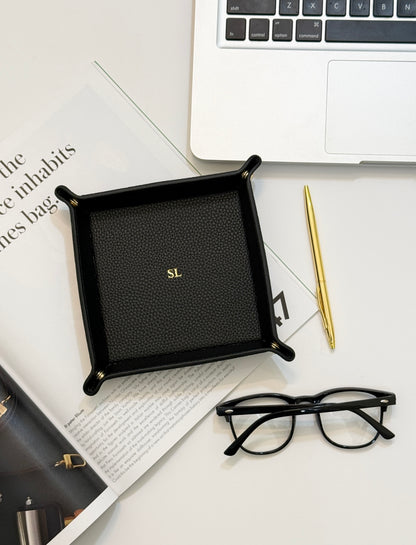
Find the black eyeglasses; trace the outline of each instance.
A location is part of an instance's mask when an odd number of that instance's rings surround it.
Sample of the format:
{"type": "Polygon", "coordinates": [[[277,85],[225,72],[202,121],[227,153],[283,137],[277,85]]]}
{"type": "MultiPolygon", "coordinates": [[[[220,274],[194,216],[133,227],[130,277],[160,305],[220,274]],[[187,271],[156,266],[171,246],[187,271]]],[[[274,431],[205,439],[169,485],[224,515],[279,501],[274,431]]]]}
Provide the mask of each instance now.
{"type": "Polygon", "coordinates": [[[247,396],[225,402],[216,407],[217,415],[225,417],[230,426],[235,439],[223,454],[231,456],[240,448],[247,453],[261,455],[275,453],[282,449],[290,442],[295,428],[296,416],[307,414],[315,414],[321,432],[331,444],[344,449],[356,449],[370,446],[380,435],[385,439],[392,439],[395,435],[383,425],[383,416],[388,406],[396,404],[396,397],[393,393],[379,390],[347,387],[327,390],[313,396],[291,396],[282,394],[266,393],[247,396]]]}

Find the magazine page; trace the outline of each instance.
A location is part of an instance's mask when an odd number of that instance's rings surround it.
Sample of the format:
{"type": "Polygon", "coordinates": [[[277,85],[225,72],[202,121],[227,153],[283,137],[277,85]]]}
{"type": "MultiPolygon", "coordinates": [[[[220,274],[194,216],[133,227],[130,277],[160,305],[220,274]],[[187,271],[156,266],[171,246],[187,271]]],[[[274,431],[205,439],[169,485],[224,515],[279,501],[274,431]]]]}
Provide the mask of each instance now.
{"type": "MultiPolygon", "coordinates": [[[[113,379],[105,382],[96,396],[88,397],[83,393],[82,385],[91,368],[79,302],[69,214],[67,208],[54,197],[55,186],[65,185],[79,195],[156,181],[193,176],[197,173],[188,162],[116,85],[92,67],[86,79],[61,104],[17,136],[4,143],[0,151],[0,277],[3,288],[0,318],[0,353],[54,416],[57,421],[102,469],[113,489],[118,493],[126,489],[187,432],[221,399],[264,360],[274,356],[268,354],[193,367],[113,379]]],[[[284,341],[316,311],[316,302],[290,275],[283,265],[277,263],[272,272],[278,315],[279,336],[284,341]]]]}
{"type": "Polygon", "coordinates": [[[84,453],[80,451],[40,408],[40,403],[33,400],[10,373],[6,372],[6,362],[0,362],[0,523],[2,542],[8,545],[38,544],[42,545],[46,543],[62,544],[69,543],[83,531],[117,499],[117,495],[108,487],[103,478],[91,464],[84,453]]]}
{"type": "Polygon", "coordinates": [[[55,188],[62,183],[80,194],[126,187],[154,181],[196,175],[191,167],[168,143],[144,116],[139,115],[113,85],[92,67],[83,81],[58,106],[2,145],[0,151],[0,272],[3,289],[0,341],[1,355],[30,385],[31,389],[51,407],[60,421],[66,423],[84,398],[82,385],[90,366],[79,303],[69,215],[67,207],[54,196],[55,188]]]}

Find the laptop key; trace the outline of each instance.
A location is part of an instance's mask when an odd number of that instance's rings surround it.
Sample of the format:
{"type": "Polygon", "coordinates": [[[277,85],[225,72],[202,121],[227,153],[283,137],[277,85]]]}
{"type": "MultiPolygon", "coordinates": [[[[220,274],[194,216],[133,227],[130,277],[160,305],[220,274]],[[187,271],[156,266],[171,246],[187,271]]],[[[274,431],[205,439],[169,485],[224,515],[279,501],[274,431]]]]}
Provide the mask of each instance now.
{"type": "Polygon", "coordinates": [[[303,10],[302,12],[304,16],[318,16],[322,15],[322,11],[323,7],[322,4],[322,0],[303,0],[303,10]]]}
{"type": "Polygon", "coordinates": [[[392,17],[393,15],[393,0],[374,0],[373,13],[374,17],[392,17]]]}
{"type": "Polygon", "coordinates": [[[346,14],[346,0],[327,0],[326,9],[326,15],[329,16],[345,16],[346,14]]]}
{"type": "Polygon", "coordinates": [[[370,13],[370,0],[351,0],[350,7],[350,16],[357,17],[368,17],[370,13]]]}
{"type": "Polygon", "coordinates": [[[227,13],[230,14],[253,15],[274,15],[276,12],[276,0],[227,0],[227,13]]]}
{"type": "Polygon", "coordinates": [[[279,14],[282,15],[298,15],[299,13],[299,0],[279,0],[279,14]]]}
{"type": "Polygon", "coordinates": [[[246,30],[246,20],[243,18],[228,18],[226,21],[226,40],[245,40],[246,30]]]}
{"type": "Polygon", "coordinates": [[[249,39],[253,41],[267,41],[269,38],[269,19],[258,19],[254,18],[250,19],[249,28],[249,39]]]}
{"type": "Polygon", "coordinates": [[[397,16],[400,17],[415,17],[416,15],[416,0],[398,0],[397,5],[397,16]]]}
{"type": "Polygon", "coordinates": [[[416,43],[416,21],[371,20],[327,20],[325,40],[328,42],[371,43],[416,43]]]}
{"type": "Polygon", "coordinates": [[[292,19],[274,19],[273,22],[273,26],[272,39],[275,41],[292,41],[293,23],[292,19]]]}
{"type": "Polygon", "coordinates": [[[322,21],[317,19],[298,19],[296,22],[296,40],[299,41],[310,42],[314,42],[321,41],[322,37],[322,21]]]}

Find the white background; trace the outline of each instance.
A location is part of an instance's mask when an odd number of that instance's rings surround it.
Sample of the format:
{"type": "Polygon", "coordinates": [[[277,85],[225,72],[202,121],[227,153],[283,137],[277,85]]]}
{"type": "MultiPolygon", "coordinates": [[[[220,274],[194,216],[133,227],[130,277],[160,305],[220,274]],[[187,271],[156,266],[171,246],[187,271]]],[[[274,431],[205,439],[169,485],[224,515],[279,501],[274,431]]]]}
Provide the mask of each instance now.
{"type": "MultiPolygon", "coordinates": [[[[230,459],[221,454],[230,441],[229,429],[212,412],[162,459],[75,543],[82,545],[138,544],[161,545],[283,543],[292,545],[414,544],[415,468],[415,354],[416,264],[415,251],[416,217],[413,207],[416,201],[415,170],[410,167],[347,167],[284,165],[263,165],[256,175],[256,194],[264,237],[309,287],[315,286],[303,208],[302,186],[308,182],[315,206],[335,326],[337,350],[330,352],[317,315],[290,340],[298,356],[289,364],[271,359],[241,385],[235,395],[269,390],[304,395],[337,386],[367,386],[395,391],[398,401],[390,411],[389,426],[397,435],[391,443],[381,439],[369,450],[350,452],[337,449],[323,441],[313,420],[306,417],[288,448],[273,457],[251,457],[242,453],[230,459]]],[[[0,139],[10,136],[23,122],[58,96],[82,65],[96,58],[203,174],[235,166],[195,161],[188,148],[189,106],[191,71],[193,1],[189,0],[130,1],[24,0],[3,7],[0,40],[0,139]]]]}

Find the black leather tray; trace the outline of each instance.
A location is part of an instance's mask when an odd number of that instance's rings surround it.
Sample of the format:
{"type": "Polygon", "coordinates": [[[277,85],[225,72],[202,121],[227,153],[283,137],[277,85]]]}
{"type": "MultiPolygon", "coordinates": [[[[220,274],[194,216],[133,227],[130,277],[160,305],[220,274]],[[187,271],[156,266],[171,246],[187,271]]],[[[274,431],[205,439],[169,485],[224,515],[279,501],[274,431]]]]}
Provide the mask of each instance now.
{"type": "Polygon", "coordinates": [[[79,292],[92,369],[84,384],[84,392],[95,395],[104,380],[113,377],[202,363],[271,350],[287,360],[293,360],[294,352],[277,338],[266,259],[250,181],[251,175],[261,162],[260,157],[252,156],[239,170],[222,174],[162,182],[83,196],[76,195],[63,185],[56,188],[56,196],[67,204],[70,209],[79,292]]]}

